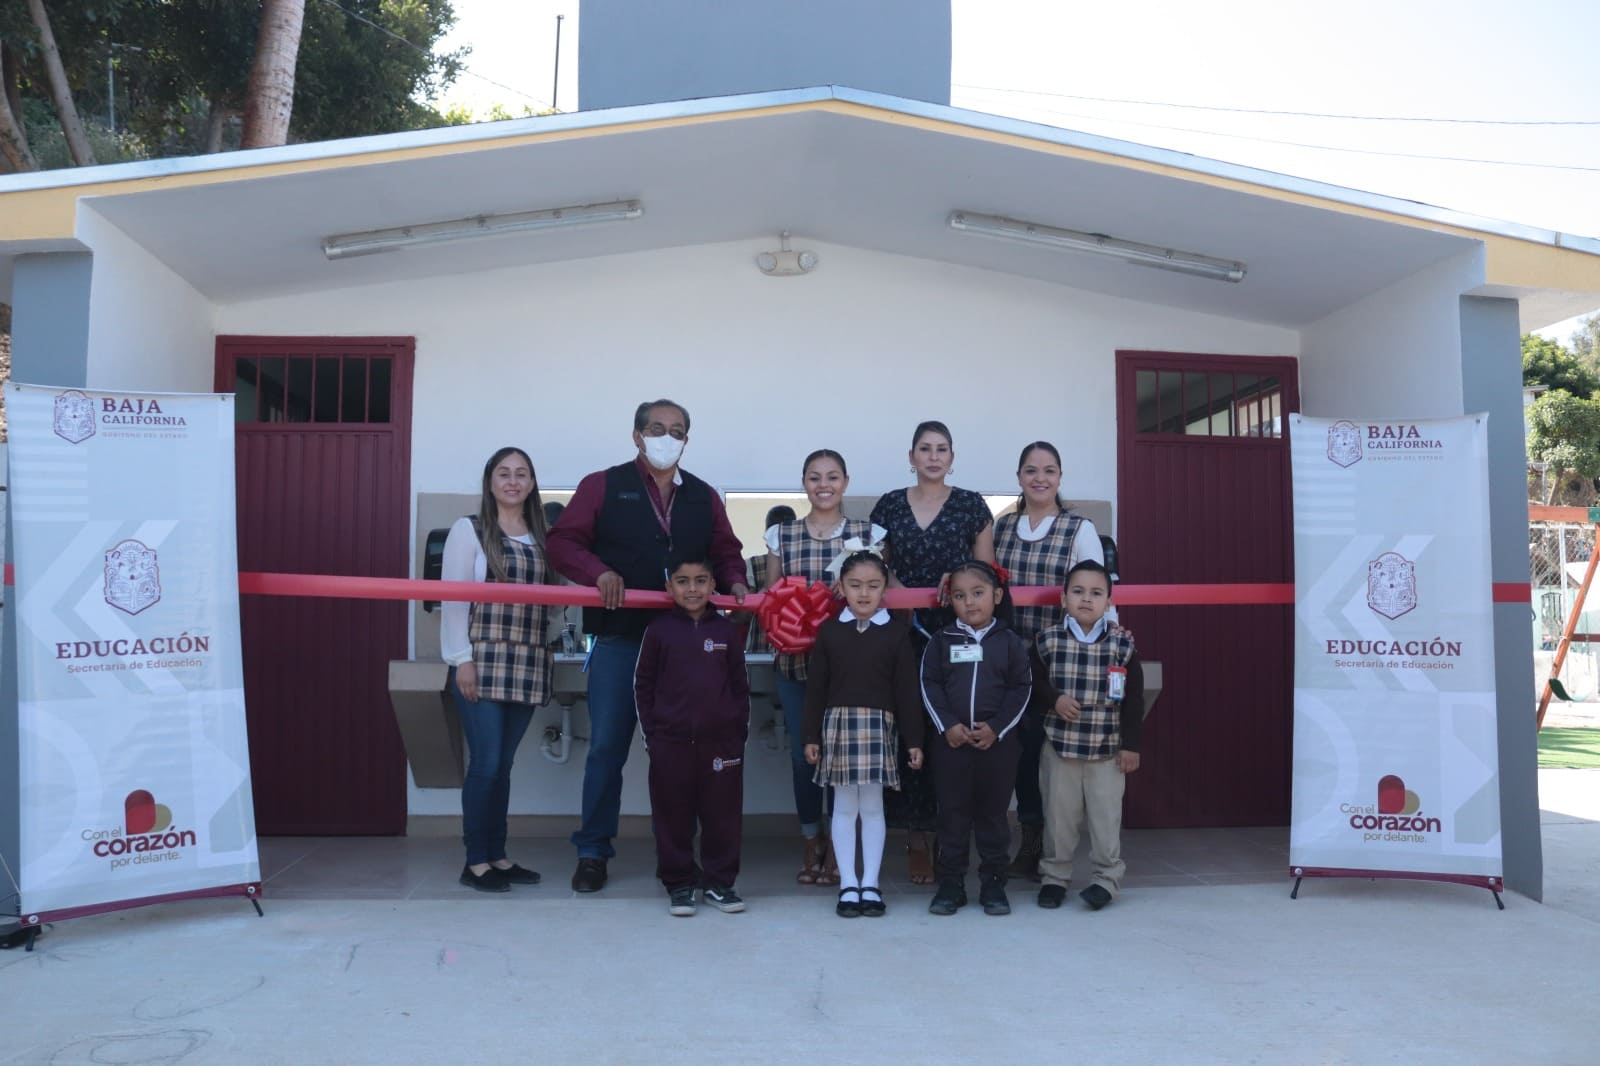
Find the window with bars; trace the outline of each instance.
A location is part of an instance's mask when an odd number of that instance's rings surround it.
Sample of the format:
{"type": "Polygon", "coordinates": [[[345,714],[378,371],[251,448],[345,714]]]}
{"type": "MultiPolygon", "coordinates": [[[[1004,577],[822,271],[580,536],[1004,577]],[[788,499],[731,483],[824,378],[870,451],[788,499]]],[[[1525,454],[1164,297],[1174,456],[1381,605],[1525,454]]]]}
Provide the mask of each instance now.
{"type": "Polygon", "coordinates": [[[1279,438],[1283,432],[1282,384],[1277,376],[1202,370],[1139,369],[1136,373],[1137,433],[1234,438],[1279,438]]]}
{"type": "Polygon", "coordinates": [[[363,355],[259,355],[238,357],[235,362],[236,423],[386,424],[390,422],[394,356],[363,355]]]}

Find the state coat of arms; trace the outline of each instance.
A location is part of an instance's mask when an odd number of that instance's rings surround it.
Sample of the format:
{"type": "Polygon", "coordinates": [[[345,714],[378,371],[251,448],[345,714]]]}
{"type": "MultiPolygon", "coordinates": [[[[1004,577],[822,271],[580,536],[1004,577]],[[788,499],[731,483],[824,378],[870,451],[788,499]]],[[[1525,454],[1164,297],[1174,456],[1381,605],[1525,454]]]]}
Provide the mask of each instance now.
{"type": "Polygon", "coordinates": [[[1370,562],[1368,567],[1367,600],[1369,607],[1377,613],[1394,620],[1414,609],[1418,603],[1414,563],[1395,552],[1386,552],[1370,562]]]}
{"type": "Polygon", "coordinates": [[[160,600],[161,592],[156,551],[136,540],[128,539],[117,544],[105,554],[104,596],[106,604],[135,616],[160,600]]]}
{"type": "Polygon", "coordinates": [[[1361,460],[1363,453],[1360,427],[1347,420],[1340,420],[1328,428],[1327,435],[1327,457],[1335,464],[1346,468],[1361,460]]]}
{"type": "Polygon", "coordinates": [[[75,445],[95,435],[95,422],[93,401],[81,391],[71,390],[58,395],[54,402],[53,428],[56,435],[75,445]]]}

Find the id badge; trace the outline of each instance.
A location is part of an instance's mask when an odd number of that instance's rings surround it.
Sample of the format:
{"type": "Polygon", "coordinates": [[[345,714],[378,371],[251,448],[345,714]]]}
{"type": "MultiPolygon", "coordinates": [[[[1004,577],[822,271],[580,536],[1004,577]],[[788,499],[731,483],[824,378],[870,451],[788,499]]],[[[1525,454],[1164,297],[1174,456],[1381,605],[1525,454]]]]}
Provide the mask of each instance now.
{"type": "Polygon", "coordinates": [[[1119,700],[1124,697],[1127,674],[1126,668],[1118,666],[1110,666],[1108,670],[1108,697],[1113,700],[1119,700]]]}
{"type": "Polygon", "coordinates": [[[983,647],[979,644],[973,643],[971,644],[952,645],[950,649],[950,663],[977,663],[983,661],[983,647]]]}

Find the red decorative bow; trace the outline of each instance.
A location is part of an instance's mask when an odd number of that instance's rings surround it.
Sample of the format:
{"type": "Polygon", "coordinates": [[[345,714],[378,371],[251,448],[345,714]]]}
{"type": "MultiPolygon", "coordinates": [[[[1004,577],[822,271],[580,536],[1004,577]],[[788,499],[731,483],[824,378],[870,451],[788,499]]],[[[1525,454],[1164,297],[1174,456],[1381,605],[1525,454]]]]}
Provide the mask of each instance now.
{"type": "Polygon", "coordinates": [[[1002,585],[1010,586],[1011,578],[1009,571],[1004,567],[996,563],[990,565],[998,577],[1002,585]]]}
{"type": "Polygon", "coordinates": [[[756,616],[772,646],[780,652],[794,654],[810,651],[823,622],[836,612],[836,602],[829,588],[821,582],[809,583],[801,576],[790,576],[782,579],[765,593],[762,604],[756,611],[756,616]]]}

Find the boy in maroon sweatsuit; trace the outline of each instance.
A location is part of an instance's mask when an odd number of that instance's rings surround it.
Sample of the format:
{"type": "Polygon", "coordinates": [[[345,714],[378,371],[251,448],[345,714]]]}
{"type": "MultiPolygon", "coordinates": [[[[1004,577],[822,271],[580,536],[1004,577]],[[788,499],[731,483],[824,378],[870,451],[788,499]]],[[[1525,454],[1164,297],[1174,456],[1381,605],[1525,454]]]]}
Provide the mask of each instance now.
{"type": "Polygon", "coordinates": [[[657,875],[669,893],[671,915],[692,916],[698,886],[706,903],[725,912],[741,912],[745,906],[733,887],[740,869],[743,796],[743,755],[749,727],[750,701],[744,654],[745,632],[709,606],[716,582],[707,560],[669,554],[666,584],[675,606],[657,616],[645,631],[635,673],[635,690],[639,719],[650,757],[649,788],[658,859],[657,875]],[[697,820],[700,828],[700,863],[695,864],[694,839],[697,820]]]}

